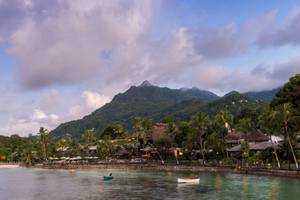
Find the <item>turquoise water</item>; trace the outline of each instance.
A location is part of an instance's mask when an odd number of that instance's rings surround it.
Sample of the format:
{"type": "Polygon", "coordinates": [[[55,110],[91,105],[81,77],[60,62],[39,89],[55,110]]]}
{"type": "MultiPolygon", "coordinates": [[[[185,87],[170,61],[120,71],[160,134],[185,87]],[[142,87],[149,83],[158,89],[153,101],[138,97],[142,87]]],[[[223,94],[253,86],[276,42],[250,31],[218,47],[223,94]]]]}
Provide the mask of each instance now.
{"type": "Polygon", "coordinates": [[[108,171],[77,171],[73,172],[64,170],[52,170],[32,169],[18,168],[16,169],[0,169],[0,200],[80,200],[137,199],[150,200],[157,199],[198,199],[203,200],[208,199],[212,199],[216,200],[221,199],[225,200],[242,199],[268,199],[272,200],[281,199],[296,200],[300,199],[300,179],[275,177],[233,174],[197,173],[160,172],[112,171],[114,178],[112,181],[104,182],[101,177],[108,174],[108,171]],[[189,176],[196,175],[200,176],[201,180],[199,185],[193,185],[177,184],[177,177],[189,176]]]}

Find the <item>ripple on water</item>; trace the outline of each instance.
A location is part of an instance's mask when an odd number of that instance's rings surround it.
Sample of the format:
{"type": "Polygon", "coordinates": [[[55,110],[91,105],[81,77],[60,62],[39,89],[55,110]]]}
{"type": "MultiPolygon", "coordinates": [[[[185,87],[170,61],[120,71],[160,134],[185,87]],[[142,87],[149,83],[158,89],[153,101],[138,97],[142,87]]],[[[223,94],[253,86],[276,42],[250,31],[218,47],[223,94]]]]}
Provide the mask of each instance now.
{"type": "Polygon", "coordinates": [[[0,200],[53,200],[83,200],[132,199],[153,200],[157,199],[178,200],[185,199],[199,199],[203,200],[210,199],[220,199],[224,200],[241,199],[267,199],[274,200],[281,199],[298,200],[300,195],[300,181],[297,179],[261,176],[234,174],[226,173],[222,174],[214,173],[192,173],[174,172],[170,173],[162,172],[119,171],[113,170],[114,179],[112,181],[104,182],[102,176],[107,175],[110,171],[77,171],[57,170],[46,170],[18,168],[16,169],[0,169],[0,200]],[[196,175],[200,176],[200,185],[193,185],[177,184],[177,178],[185,176],[194,176],[196,175]]]}

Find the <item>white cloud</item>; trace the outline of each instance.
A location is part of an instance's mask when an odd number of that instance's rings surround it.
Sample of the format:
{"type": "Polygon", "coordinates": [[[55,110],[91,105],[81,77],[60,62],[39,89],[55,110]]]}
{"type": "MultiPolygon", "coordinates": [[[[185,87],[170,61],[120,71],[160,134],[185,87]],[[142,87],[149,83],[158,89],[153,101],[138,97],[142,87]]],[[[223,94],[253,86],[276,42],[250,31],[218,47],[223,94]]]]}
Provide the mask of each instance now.
{"type": "Polygon", "coordinates": [[[8,122],[5,127],[2,125],[0,129],[0,133],[2,134],[9,135],[13,134],[26,135],[30,133],[33,134],[37,133],[40,127],[44,127],[50,129],[52,129],[56,127],[61,122],[58,115],[51,113],[49,114],[40,109],[34,109],[29,115],[25,116],[22,118],[17,118],[16,116],[12,116],[8,121],[8,122]]]}
{"type": "Polygon", "coordinates": [[[43,120],[48,118],[46,114],[41,110],[39,109],[35,109],[33,112],[32,119],[35,120],[43,120]]]}
{"type": "Polygon", "coordinates": [[[126,50],[135,44],[142,34],[145,34],[150,23],[152,6],[150,0],[140,1],[130,1],[126,3],[105,0],[97,1],[92,1],[68,0],[62,5],[58,4],[56,16],[51,15],[42,19],[28,18],[23,23],[11,36],[11,42],[10,53],[15,56],[18,62],[18,74],[21,81],[25,87],[32,88],[37,88],[55,84],[65,84],[88,79],[104,72],[108,73],[107,68],[107,57],[105,57],[104,52],[110,51],[114,52],[124,48],[126,50]]]}
{"type": "Polygon", "coordinates": [[[287,45],[298,46],[300,45],[300,22],[299,24],[300,18],[300,8],[298,7],[297,7],[290,12],[290,14],[285,21],[283,25],[275,25],[270,29],[269,29],[260,35],[260,36],[257,40],[257,44],[262,47],[283,46],[287,45]]]}
{"type": "Polygon", "coordinates": [[[15,134],[26,135],[30,133],[34,134],[38,132],[39,127],[44,127],[50,130],[54,129],[60,124],[64,122],[81,118],[84,116],[89,114],[100,107],[109,102],[111,98],[92,90],[84,90],[77,95],[77,90],[69,94],[65,94],[59,90],[53,89],[38,95],[33,103],[31,98],[25,100],[23,94],[17,94],[11,95],[6,92],[4,98],[0,98],[0,105],[6,105],[0,107],[0,134],[4,134],[8,135],[15,134]]]}
{"type": "Polygon", "coordinates": [[[101,107],[105,104],[109,102],[111,99],[110,97],[103,95],[93,91],[88,90],[84,90],[81,95],[81,99],[76,103],[78,104],[73,105],[69,108],[68,115],[65,117],[68,119],[76,119],[81,118],[86,115],[101,107]]]}
{"type": "Polygon", "coordinates": [[[39,107],[43,110],[47,112],[58,112],[61,110],[63,110],[63,107],[66,106],[65,100],[65,96],[67,96],[62,94],[56,89],[51,89],[50,91],[45,94],[41,95],[39,102],[39,107]]]}
{"type": "MultiPolygon", "coordinates": [[[[230,76],[230,70],[215,60],[244,53],[250,48],[256,45],[258,37],[265,34],[274,24],[277,13],[275,9],[252,18],[240,24],[231,23],[217,28],[205,27],[192,28],[183,26],[171,31],[164,36],[151,35],[153,17],[157,2],[132,0],[126,1],[93,0],[89,1],[75,0],[55,1],[52,7],[44,5],[32,0],[30,4],[33,9],[27,9],[26,13],[31,12],[39,14],[28,15],[11,35],[10,52],[19,61],[17,70],[19,79],[24,87],[32,89],[41,88],[51,85],[80,84],[95,85],[105,94],[110,96],[131,85],[139,83],[146,79],[150,80],[158,84],[172,84],[180,82],[185,85],[193,85],[207,89],[222,90],[226,87],[231,86],[231,80],[236,76],[230,76]],[[41,9],[45,10],[49,14],[40,14],[41,9]],[[230,80],[220,81],[225,78],[230,80]],[[224,83],[230,84],[225,87],[224,83]]],[[[95,102],[90,102],[90,106],[95,108],[98,104],[91,106],[95,102]]],[[[242,71],[235,74],[247,73],[242,71]]],[[[41,107],[46,110],[48,106],[41,107]]]]}
{"type": "Polygon", "coordinates": [[[110,98],[104,95],[99,94],[99,93],[87,90],[88,91],[84,91],[82,95],[85,100],[86,105],[90,108],[92,109],[96,109],[102,106],[110,101],[110,98]]]}
{"type": "Polygon", "coordinates": [[[271,28],[274,23],[277,14],[277,10],[274,10],[252,18],[240,25],[234,24],[235,23],[228,24],[223,27],[213,28],[201,28],[198,30],[192,30],[191,34],[193,35],[193,42],[198,52],[199,53],[210,59],[217,59],[237,55],[242,54],[252,46],[253,46],[256,41],[257,37],[264,33],[271,28]]]}
{"type": "MultiPolygon", "coordinates": [[[[30,90],[14,91],[3,93],[4,97],[0,99],[0,133],[17,132],[21,131],[25,133],[34,132],[41,126],[46,126],[50,129],[63,122],[80,118],[107,103],[113,95],[126,89],[131,85],[138,84],[146,79],[159,85],[195,86],[216,91],[238,90],[242,91],[268,89],[279,86],[287,80],[289,76],[300,71],[299,59],[293,59],[288,62],[271,66],[265,65],[258,67],[253,70],[242,66],[237,70],[232,71],[229,67],[224,65],[224,58],[232,57],[247,53],[248,49],[259,47],[271,47],[289,44],[299,45],[299,11],[295,11],[285,21],[283,26],[274,23],[277,14],[276,10],[271,11],[250,19],[239,24],[233,22],[219,27],[183,26],[170,30],[166,33],[157,35],[156,31],[161,25],[153,28],[153,23],[157,1],[143,0],[114,1],[108,0],[48,0],[44,1],[36,0],[14,0],[0,1],[0,40],[8,46],[9,53],[16,61],[16,71],[19,85],[30,90]],[[77,88],[70,92],[72,86],[77,88]]],[[[5,81],[3,91],[10,91],[10,87],[5,81]]]]}

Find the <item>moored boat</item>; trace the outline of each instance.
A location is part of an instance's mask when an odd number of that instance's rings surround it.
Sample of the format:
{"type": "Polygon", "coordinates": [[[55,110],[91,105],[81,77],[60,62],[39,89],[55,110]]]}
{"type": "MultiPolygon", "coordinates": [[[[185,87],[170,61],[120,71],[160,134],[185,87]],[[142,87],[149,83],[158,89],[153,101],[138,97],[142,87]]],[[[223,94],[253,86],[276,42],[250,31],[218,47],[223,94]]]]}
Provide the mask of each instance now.
{"type": "Polygon", "coordinates": [[[194,178],[178,178],[177,181],[179,183],[191,183],[198,184],[200,182],[200,178],[196,177],[194,178]]]}

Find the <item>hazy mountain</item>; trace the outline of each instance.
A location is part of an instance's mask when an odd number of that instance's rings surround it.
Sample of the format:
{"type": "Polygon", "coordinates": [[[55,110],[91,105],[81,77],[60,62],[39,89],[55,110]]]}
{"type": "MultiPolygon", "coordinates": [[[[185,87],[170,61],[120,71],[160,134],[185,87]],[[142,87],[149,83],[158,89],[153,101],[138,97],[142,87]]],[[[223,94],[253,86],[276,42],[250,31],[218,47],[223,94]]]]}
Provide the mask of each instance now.
{"type": "Polygon", "coordinates": [[[244,93],[244,95],[251,98],[255,100],[267,102],[272,102],[270,101],[274,98],[281,88],[275,88],[277,89],[269,90],[262,91],[256,92],[248,92],[244,93]]]}
{"type": "Polygon", "coordinates": [[[221,98],[212,92],[206,90],[202,90],[198,88],[194,87],[191,88],[185,88],[179,89],[183,92],[192,97],[198,98],[204,100],[215,100],[219,98],[221,98]]]}

